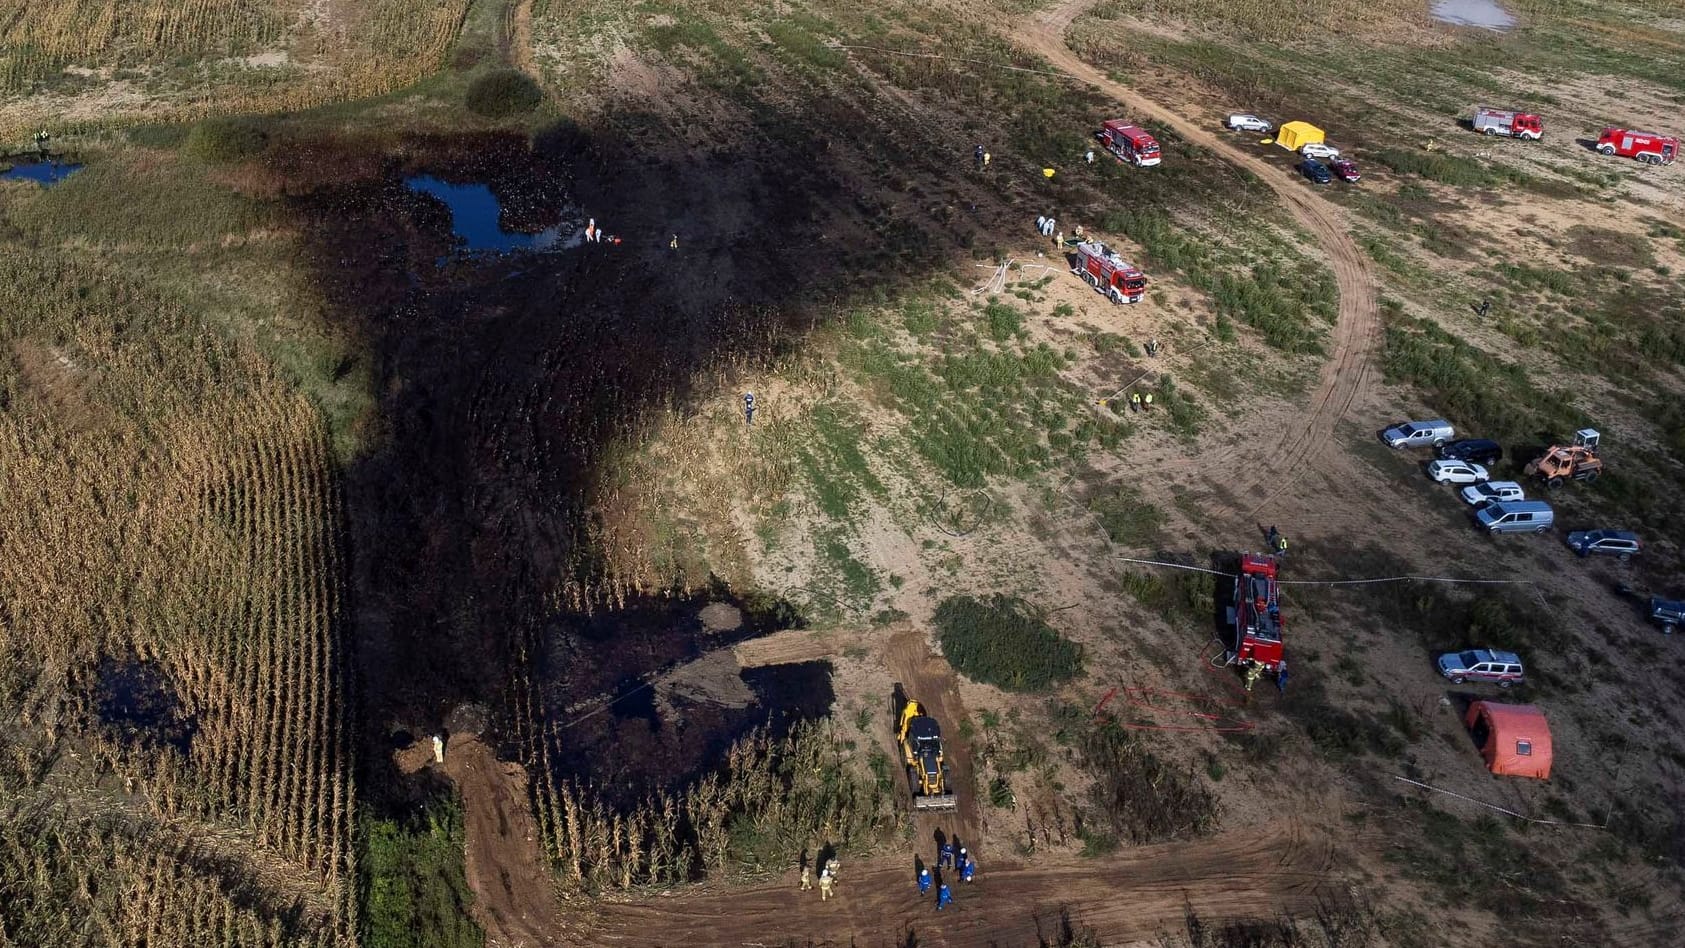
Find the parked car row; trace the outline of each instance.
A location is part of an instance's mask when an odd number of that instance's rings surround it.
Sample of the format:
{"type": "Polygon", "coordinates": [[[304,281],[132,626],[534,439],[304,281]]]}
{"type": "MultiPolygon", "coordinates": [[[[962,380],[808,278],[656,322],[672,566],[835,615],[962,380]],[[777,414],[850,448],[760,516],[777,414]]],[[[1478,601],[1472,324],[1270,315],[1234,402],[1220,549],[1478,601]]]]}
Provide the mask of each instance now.
{"type": "MultiPolygon", "coordinates": [[[[1404,421],[1381,430],[1379,438],[1391,448],[1433,447],[1438,457],[1426,464],[1426,474],[1436,483],[1462,485],[1458,496],[1474,509],[1475,522],[1489,533],[1546,533],[1554,526],[1555,512],[1546,502],[1528,499],[1521,484],[1515,481],[1491,481],[1491,467],[1503,459],[1503,447],[1494,440],[1478,438],[1456,439],[1454,426],[1443,418],[1420,421],[1404,421]]],[[[1631,531],[1611,530],[1574,531],[1566,535],[1567,546],[1581,557],[1597,555],[1613,556],[1626,563],[1642,550],[1641,540],[1631,531]]]]}
{"type": "MultiPolygon", "coordinates": [[[[1357,183],[1362,176],[1355,162],[1341,156],[1340,150],[1322,140],[1321,131],[1305,123],[1290,123],[1281,129],[1282,135],[1277,143],[1299,155],[1301,159],[1296,167],[1300,174],[1315,184],[1330,184],[1336,179],[1350,183],[1357,183]],[[1297,129],[1311,129],[1311,139],[1288,138],[1286,133],[1297,129]]],[[[1227,116],[1225,126],[1231,130],[1270,134],[1278,131],[1274,123],[1249,113],[1236,113],[1227,116]]]]}

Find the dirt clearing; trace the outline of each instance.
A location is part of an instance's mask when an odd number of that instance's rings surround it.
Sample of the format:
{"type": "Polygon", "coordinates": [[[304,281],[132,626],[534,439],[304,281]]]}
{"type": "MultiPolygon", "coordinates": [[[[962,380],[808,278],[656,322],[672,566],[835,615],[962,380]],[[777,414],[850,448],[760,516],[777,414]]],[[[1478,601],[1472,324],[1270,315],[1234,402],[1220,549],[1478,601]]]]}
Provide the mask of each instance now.
{"type": "Polygon", "coordinates": [[[1340,892],[1327,880],[1334,859],[1328,845],[1307,839],[1295,823],[1275,832],[1236,831],[1215,840],[1138,848],[1113,858],[1040,863],[1033,868],[981,860],[977,881],[969,886],[954,883],[955,905],[938,915],[932,898],[918,894],[910,856],[843,865],[834,899],[821,903],[817,892],[799,892],[795,875],[740,888],[701,888],[693,895],[670,895],[635,903],[602,905],[592,943],[619,945],[730,945],[759,944],[972,946],[1032,944],[1053,934],[1063,908],[1078,927],[1093,928],[1107,945],[1147,939],[1180,926],[1191,908],[1207,921],[1306,911],[1340,892]]]}

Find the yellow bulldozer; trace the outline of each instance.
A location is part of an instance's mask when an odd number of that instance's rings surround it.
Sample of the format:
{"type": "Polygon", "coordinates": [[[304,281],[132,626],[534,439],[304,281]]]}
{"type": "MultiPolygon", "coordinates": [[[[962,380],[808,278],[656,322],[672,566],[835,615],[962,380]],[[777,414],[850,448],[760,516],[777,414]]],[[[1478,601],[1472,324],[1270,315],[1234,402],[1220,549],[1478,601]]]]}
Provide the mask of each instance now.
{"type": "Polygon", "coordinates": [[[1576,433],[1572,445],[1552,445],[1543,456],[1527,464],[1524,469],[1525,473],[1543,478],[1549,488],[1557,488],[1570,479],[1592,482],[1602,473],[1604,464],[1598,455],[1600,436],[1595,429],[1582,429],[1576,433]]]}
{"type": "Polygon", "coordinates": [[[958,802],[951,785],[950,771],[945,759],[940,727],[935,718],[928,715],[920,703],[906,696],[901,684],[895,684],[896,703],[899,707],[897,737],[907,771],[915,811],[957,810],[958,802]]]}

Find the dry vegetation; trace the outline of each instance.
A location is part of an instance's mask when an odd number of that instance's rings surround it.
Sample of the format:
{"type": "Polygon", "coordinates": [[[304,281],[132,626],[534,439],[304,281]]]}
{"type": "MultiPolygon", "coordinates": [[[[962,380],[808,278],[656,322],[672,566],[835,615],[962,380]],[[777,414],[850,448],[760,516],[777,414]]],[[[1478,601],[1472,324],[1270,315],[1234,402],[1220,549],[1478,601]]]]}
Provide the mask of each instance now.
{"type": "Polygon", "coordinates": [[[367,4],[303,3],[296,0],[210,0],[186,3],[97,0],[6,0],[0,3],[0,141],[45,124],[58,132],[69,126],[108,125],[132,120],[186,121],[207,116],[304,110],[329,103],[381,95],[403,88],[438,70],[456,41],[470,1],[378,0],[367,4]]]}
{"type": "Polygon", "coordinates": [[[0,534],[0,748],[0,824],[9,827],[0,869],[0,932],[36,944],[159,944],[344,942],[355,928],[336,494],[319,416],[251,353],[217,340],[170,302],[102,269],[33,252],[7,251],[0,307],[11,314],[0,331],[0,485],[7,522],[0,534]]]}
{"type": "Polygon", "coordinates": [[[828,722],[798,723],[786,737],[774,740],[763,729],[734,743],[721,769],[675,793],[663,792],[624,812],[599,800],[590,787],[556,780],[548,767],[552,742],[562,739],[560,730],[549,734],[536,755],[550,775],[538,786],[537,808],[545,846],[564,885],[593,891],[647,885],[669,885],[728,871],[782,869],[792,853],[830,846],[862,852],[881,840],[904,816],[886,774],[868,778],[828,722]]]}

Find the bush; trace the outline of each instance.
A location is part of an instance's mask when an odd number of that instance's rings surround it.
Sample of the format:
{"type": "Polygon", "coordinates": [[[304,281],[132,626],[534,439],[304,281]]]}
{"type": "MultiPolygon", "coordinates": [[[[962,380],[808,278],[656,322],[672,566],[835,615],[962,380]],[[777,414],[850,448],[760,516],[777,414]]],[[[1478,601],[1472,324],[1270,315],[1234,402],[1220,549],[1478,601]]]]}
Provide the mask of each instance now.
{"type": "Polygon", "coordinates": [[[934,616],[943,650],[954,668],[968,677],[1012,691],[1042,690],[1073,677],[1081,666],[1081,647],[1056,633],[1019,598],[996,595],[983,602],[968,596],[951,597],[940,604],[934,616]]]}
{"type": "Polygon", "coordinates": [[[193,127],[186,137],[185,147],[188,152],[206,161],[225,163],[247,160],[261,154],[269,145],[269,135],[265,127],[258,121],[248,118],[208,119],[193,127]]]}
{"type": "Polygon", "coordinates": [[[474,113],[489,118],[502,118],[532,111],[543,100],[543,93],[529,77],[517,70],[499,69],[484,74],[471,82],[465,97],[465,106],[474,113]]]}
{"type": "Polygon", "coordinates": [[[364,817],[361,823],[362,851],[359,866],[363,944],[379,948],[419,944],[446,946],[482,945],[484,936],[470,916],[468,907],[473,898],[465,880],[463,864],[463,830],[459,805],[454,800],[433,800],[421,817],[404,822],[364,817]]]}
{"type": "Polygon", "coordinates": [[[1091,501],[1089,507],[1112,542],[1129,546],[1140,547],[1159,542],[1165,517],[1155,506],[1140,497],[1139,493],[1129,488],[1118,488],[1114,492],[1091,501]]]}

